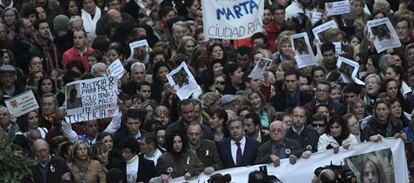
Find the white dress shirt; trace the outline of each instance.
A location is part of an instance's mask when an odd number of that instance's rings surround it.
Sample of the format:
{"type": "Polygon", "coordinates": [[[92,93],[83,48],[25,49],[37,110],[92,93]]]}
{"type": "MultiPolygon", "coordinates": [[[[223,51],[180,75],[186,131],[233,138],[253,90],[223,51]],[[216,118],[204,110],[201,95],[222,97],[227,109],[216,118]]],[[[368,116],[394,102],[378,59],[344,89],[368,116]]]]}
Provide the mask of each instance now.
{"type": "MultiPolygon", "coordinates": [[[[237,152],[238,146],[236,145],[236,141],[232,140],[230,141],[231,145],[231,153],[233,160],[235,164],[236,166],[237,164],[236,158],[237,156],[237,152]]],[[[246,141],[246,139],[243,135],[243,137],[240,141],[240,145],[242,152],[243,155],[244,153],[244,152],[246,141]]]]}

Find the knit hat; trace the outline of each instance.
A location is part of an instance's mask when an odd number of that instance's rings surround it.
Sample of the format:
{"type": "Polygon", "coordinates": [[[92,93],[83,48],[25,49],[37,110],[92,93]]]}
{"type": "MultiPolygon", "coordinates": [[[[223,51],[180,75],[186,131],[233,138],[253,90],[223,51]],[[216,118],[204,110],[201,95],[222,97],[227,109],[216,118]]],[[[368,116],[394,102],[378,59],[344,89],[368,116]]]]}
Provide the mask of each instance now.
{"type": "Polygon", "coordinates": [[[54,29],[56,31],[67,31],[69,28],[69,18],[67,16],[63,15],[59,15],[55,17],[53,21],[54,29]]]}

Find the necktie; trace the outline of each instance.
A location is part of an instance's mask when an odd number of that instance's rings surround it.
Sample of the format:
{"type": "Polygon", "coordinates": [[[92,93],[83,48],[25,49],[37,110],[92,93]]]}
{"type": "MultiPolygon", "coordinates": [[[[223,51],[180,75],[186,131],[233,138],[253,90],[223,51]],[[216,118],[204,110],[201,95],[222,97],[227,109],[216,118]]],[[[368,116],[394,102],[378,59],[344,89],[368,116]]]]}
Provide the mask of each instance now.
{"type": "Polygon", "coordinates": [[[240,144],[241,146],[240,142],[236,142],[237,147],[236,158],[236,166],[239,166],[241,162],[242,158],[242,150],[240,144]]]}

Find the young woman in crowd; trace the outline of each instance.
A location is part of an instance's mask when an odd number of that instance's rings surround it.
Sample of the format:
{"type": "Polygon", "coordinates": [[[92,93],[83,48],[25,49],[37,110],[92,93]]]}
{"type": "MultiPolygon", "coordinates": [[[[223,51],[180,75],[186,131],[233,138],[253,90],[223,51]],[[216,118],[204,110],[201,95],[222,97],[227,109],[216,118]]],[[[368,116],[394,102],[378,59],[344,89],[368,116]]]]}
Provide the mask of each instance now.
{"type": "Polygon", "coordinates": [[[326,131],[325,134],[324,134],[319,137],[318,146],[318,152],[319,152],[325,151],[329,149],[333,149],[336,154],[341,146],[346,149],[347,149],[351,146],[358,144],[358,141],[355,136],[350,133],[348,129],[345,121],[339,116],[333,116],[329,121],[326,127],[326,131]]]}

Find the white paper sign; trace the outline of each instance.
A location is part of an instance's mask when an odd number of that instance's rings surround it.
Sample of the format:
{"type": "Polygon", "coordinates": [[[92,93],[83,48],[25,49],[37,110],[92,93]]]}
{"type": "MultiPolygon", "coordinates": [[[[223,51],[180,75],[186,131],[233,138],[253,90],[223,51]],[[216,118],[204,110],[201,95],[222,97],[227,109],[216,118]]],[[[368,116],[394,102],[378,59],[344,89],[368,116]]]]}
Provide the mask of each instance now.
{"type": "MultiPolygon", "coordinates": [[[[370,154],[378,152],[378,151],[390,149],[392,153],[388,164],[393,165],[391,169],[388,170],[395,174],[393,182],[400,183],[408,183],[409,181],[407,163],[404,146],[404,142],[400,139],[383,138],[381,142],[376,143],[372,142],[367,142],[352,146],[348,150],[341,148],[337,154],[334,154],[333,150],[330,150],[318,153],[314,153],[307,159],[299,158],[295,165],[291,165],[288,158],[282,159],[279,167],[276,167],[272,164],[266,164],[268,175],[273,175],[280,179],[281,182],[286,183],[305,183],[312,182],[312,177],[313,179],[315,169],[319,167],[324,167],[331,164],[338,165],[344,165],[347,158],[359,155],[370,154]]],[[[253,171],[258,170],[261,165],[256,165],[244,167],[234,168],[217,171],[212,174],[218,173],[225,174],[230,174],[232,178],[231,182],[240,183],[247,183],[248,181],[249,173],[253,171]]],[[[198,176],[186,181],[181,177],[172,180],[171,183],[180,183],[184,182],[193,183],[206,183],[210,176],[206,175],[203,173],[198,176]]],[[[381,166],[384,167],[385,163],[381,166]]]]}
{"type": "Polygon", "coordinates": [[[118,86],[118,79],[115,77],[100,77],[91,79],[75,81],[67,84],[65,92],[65,103],[67,115],[65,119],[68,122],[72,123],[105,118],[112,117],[118,108],[117,104],[118,86]]]}
{"type": "Polygon", "coordinates": [[[399,47],[401,47],[401,43],[395,30],[387,16],[386,18],[372,20],[368,21],[367,24],[369,29],[368,30],[371,36],[371,38],[374,38],[374,45],[378,53],[379,53],[387,49],[399,47]]]}
{"type": "Polygon", "coordinates": [[[295,59],[297,63],[299,69],[302,68],[310,66],[316,65],[316,62],[308,36],[306,32],[303,32],[303,33],[291,35],[291,39],[292,47],[295,53],[295,59]]]}
{"type": "Polygon", "coordinates": [[[107,73],[111,76],[117,77],[118,80],[122,78],[126,71],[123,66],[120,60],[118,59],[116,60],[109,65],[107,69],[107,73]]]}
{"type": "Polygon", "coordinates": [[[321,12],[316,11],[312,11],[310,15],[311,15],[311,22],[313,26],[316,22],[317,22],[322,19],[322,17],[323,13],[321,12]]]}
{"type": "Polygon", "coordinates": [[[359,63],[355,61],[348,59],[344,57],[339,56],[337,62],[337,67],[341,74],[341,77],[344,83],[354,83],[354,82],[360,85],[365,85],[365,83],[363,81],[359,80],[357,76],[359,68],[359,63]]]}
{"type": "Polygon", "coordinates": [[[180,99],[181,100],[187,99],[189,97],[196,91],[199,86],[196,81],[185,62],[182,62],[179,66],[168,74],[167,77],[169,83],[176,91],[177,95],[180,99]]]}
{"type": "Polygon", "coordinates": [[[325,7],[328,16],[341,15],[343,14],[350,13],[350,4],[349,0],[342,0],[344,1],[339,1],[335,2],[325,3],[325,7]]]}
{"type": "Polygon", "coordinates": [[[129,43],[130,51],[130,56],[129,56],[128,60],[134,57],[135,53],[135,48],[136,48],[144,46],[147,49],[147,53],[150,49],[149,45],[147,41],[148,40],[143,39],[145,40],[134,41],[136,42],[129,43]]]}
{"type": "Polygon", "coordinates": [[[263,28],[262,18],[264,6],[264,1],[262,0],[202,0],[203,22],[204,35],[206,40],[209,38],[213,39],[243,39],[249,37],[258,32],[263,32],[263,28]]]}
{"type": "Polygon", "coordinates": [[[324,32],[329,29],[338,28],[338,27],[335,21],[333,20],[330,21],[316,27],[313,29],[312,30],[313,33],[316,40],[320,43],[322,43],[323,40],[325,40],[325,38],[323,38],[323,32],[324,32]]]}
{"type": "Polygon", "coordinates": [[[262,58],[255,66],[251,72],[248,77],[251,78],[255,79],[259,79],[263,80],[264,78],[263,74],[271,67],[273,61],[272,59],[262,58]]]}
{"type": "Polygon", "coordinates": [[[9,111],[13,117],[19,117],[31,111],[35,110],[39,108],[39,106],[35,97],[31,89],[18,95],[6,100],[5,101],[6,106],[9,111]]]}

